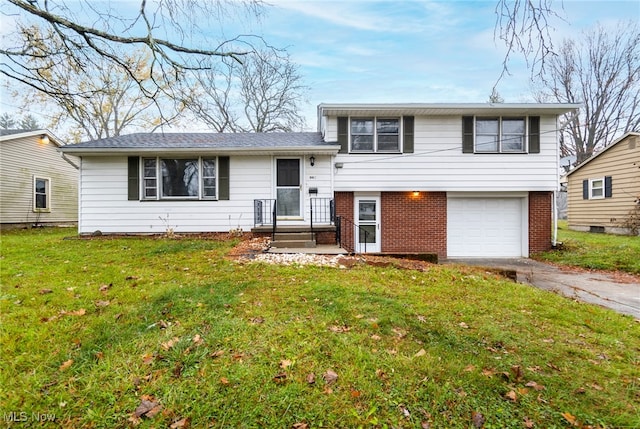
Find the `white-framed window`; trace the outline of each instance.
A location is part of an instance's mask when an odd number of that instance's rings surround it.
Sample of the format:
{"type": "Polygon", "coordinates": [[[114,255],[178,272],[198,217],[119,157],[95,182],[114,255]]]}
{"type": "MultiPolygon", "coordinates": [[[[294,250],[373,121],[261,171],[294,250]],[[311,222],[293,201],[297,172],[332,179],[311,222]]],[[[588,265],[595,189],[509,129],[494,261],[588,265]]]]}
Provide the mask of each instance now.
{"type": "Polygon", "coordinates": [[[367,118],[351,118],[350,127],[350,144],[351,152],[355,152],[374,153],[378,152],[387,153],[400,153],[400,118],[372,117],[367,118]]]}
{"type": "Polygon", "coordinates": [[[216,158],[197,157],[191,158],[177,158],[156,157],[142,159],[143,167],[143,199],[149,200],[164,199],[217,199],[216,169],[216,158]]]}
{"type": "Polygon", "coordinates": [[[527,132],[526,125],[527,123],[524,117],[477,117],[475,123],[475,145],[474,149],[476,153],[524,153],[526,150],[526,138],[527,132]]]}
{"type": "Polygon", "coordinates": [[[594,179],[589,179],[589,199],[601,199],[605,198],[605,178],[598,178],[594,179]]]}
{"type": "Polygon", "coordinates": [[[51,209],[50,205],[51,191],[51,180],[47,178],[35,176],[33,178],[33,212],[49,212],[51,209]]]}

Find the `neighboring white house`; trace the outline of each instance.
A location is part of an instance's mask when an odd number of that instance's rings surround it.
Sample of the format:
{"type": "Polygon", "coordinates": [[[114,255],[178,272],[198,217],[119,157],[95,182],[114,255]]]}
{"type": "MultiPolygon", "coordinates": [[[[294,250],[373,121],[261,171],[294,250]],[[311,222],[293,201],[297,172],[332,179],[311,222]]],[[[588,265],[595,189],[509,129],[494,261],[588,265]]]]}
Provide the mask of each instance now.
{"type": "Polygon", "coordinates": [[[0,222],[3,228],[12,226],[35,225],[68,224],[78,222],[78,172],[79,160],[64,156],[57,150],[62,144],[46,130],[27,131],[23,130],[0,130],[0,222]]]}
{"type": "Polygon", "coordinates": [[[322,231],[321,243],[337,232],[342,246],[356,252],[409,253],[435,253],[439,258],[478,257],[520,257],[552,247],[553,198],[558,186],[558,115],[578,109],[576,104],[321,104],[318,108],[319,133],[228,134],[135,134],[65,146],[60,151],[81,157],[79,233],[87,235],[99,229],[102,233],[161,233],[170,228],[176,232],[211,232],[238,229],[260,232],[272,229],[310,229],[322,231]]]}

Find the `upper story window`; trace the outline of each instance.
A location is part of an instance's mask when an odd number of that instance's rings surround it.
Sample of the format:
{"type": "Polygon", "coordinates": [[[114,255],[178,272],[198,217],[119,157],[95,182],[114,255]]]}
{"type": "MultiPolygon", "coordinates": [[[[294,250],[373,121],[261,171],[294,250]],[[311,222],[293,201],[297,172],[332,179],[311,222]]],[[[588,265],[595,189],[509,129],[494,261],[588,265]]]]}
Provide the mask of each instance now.
{"type": "Polygon", "coordinates": [[[524,117],[485,117],[463,116],[462,120],[463,130],[463,153],[540,153],[540,117],[536,116],[524,117]]]}
{"type": "Polygon", "coordinates": [[[491,153],[521,153],[525,151],[526,133],[526,123],[524,118],[499,118],[486,118],[476,117],[475,138],[475,152],[484,153],[486,152],[491,153]]]}
{"type": "Polygon", "coordinates": [[[50,211],[50,179],[46,178],[38,177],[34,177],[33,188],[33,212],[45,212],[50,211]]]}
{"type": "Polygon", "coordinates": [[[350,132],[351,152],[400,152],[400,122],[399,118],[352,118],[351,122],[350,132]]]}
{"type": "Polygon", "coordinates": [[[216,160],[212,158],[162,158],[143,158],[143,199],[216,199],[216,160]]]}

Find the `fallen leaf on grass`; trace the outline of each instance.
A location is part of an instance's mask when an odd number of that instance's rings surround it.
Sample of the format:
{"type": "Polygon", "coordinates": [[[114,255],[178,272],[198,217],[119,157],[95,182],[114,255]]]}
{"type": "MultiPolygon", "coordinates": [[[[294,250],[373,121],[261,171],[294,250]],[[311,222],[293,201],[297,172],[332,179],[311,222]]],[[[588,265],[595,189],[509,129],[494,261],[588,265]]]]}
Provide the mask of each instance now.
{"type": "Polygon", "coordinates": [[[473,411],[472,412],[472,423],[475,428],[481,428],[483,427],[486,420],[483,414],[479,412],[473,411]]]}
{"type": "Polygon", "coordinates": [[[496,374],[496,371],[492,369],[486,368],[485,367],[482,371],[482,375],[483,375],[490,378],[496,374]]]}
{"type": "Polygon", "coordinates": [[[197,334],[192,338],[192,342],[196,345],[200,345],[203,344],[204,341],[203,340],[199,334],[197,334]]]}
{"type": "Polygon", "coordinates": [[[251,318],[250,321],[253,324],[260,324],[264,323],[265,319],[262,317],[253,317],[255,318],[251,318]]]}
{"type": "Polygon", "coordinates": [[[377,376],[383,380],[387,380],[388,378],[387,374],[382,370],[380,369],[376,369],[375,374],[376,372],[376,376],[377,376]]]}
{"type": "Polygon", "coordinates": [[[564,419],[572,425],[575,426],[577,425],[577,418],[568,412],[563,412],[565,413],[561,413],[564,419]]]}
{"type": "Polygon", "coordinates": [[[281,360],[279,366],[281,367],[279,368],[286,369],[288,367],[292,365],[292,361],[288,360],[281,360]]]}
{"type": "Polygon", "coordinates": [[[377,341],[381,339],[382,338],[378,335],[374,334],[372,336],[371,334],[371,339],[377,341]]]}
{"type": "Polygon", "coordinates": [[[464,329],[469,329],[469,326],[464,322],[460,322],[459,326],[464,329]]]}
{"type": "Polygon", "coordinates": [[[505,398],[513,402],[515,402],[517,399],[517,395],[515,391],[512,390],[510,391],[504,395],[505,398]]]}
{"type": "Polygon", "coordinates": [[[283,372],[275,375],[273,379],[276,383],[281,383],[285,382],[287,378],[287,374],[283,372]]]}
{"type": "Polygon", "coordinates": [[[170,425],[170,429],[179,429],[188,428],[189,426],[190,420],[187,416],[187,418],[183,418],[177,421],[176,421],[170,425]]]}
{"type": "Polygon", "coordinates": [[[311,385],[312,384],[314,384],[316,380],[315,375],[314,373],[311,373],[306,376],[306,382],[311,385]]]}
{"type": "Polygon", "coordinates": [[[341,326],[333,325],[329,327],[329,330],[336,333],[345,333],[350,331],[352,329],[351,328],[345,325],[341,326]]]}
{"type": "Polygon", "coordinates": [[[177,337],[175,337],[170,340],[161,344],[161,346],[164,350],[168,350],[172,348],[178,341],[179,343],[179,338],[177,337]]]}
{"type": "Polygon", "coordinates": [[[544,390],[545,388],[544,386],[540,385],[534,381],[530,381],[524,386],[531,387],[535,390],[538,391],[544,390]]]}
{"type": "Polygon", "coordinates": [[[224,350],[219,350],[215,352],[214,352],[209,355],[212,358],[217,358],[221,356],[225,353],[224,350]]]}
{"type": "Polygon", "coordinates": [[[331,384],[338,380],[338,375],[334,371],[330,369],[323,374],[323,377],[325,381],[327,384],[331,384]]]}
{"type": "Polygon", "coordinates": [[[304,423],[295,423],[292,427],[292,429],[308,429],[308,424],[304,423]]]}
{"type": "Polygon", "coordinates": [[[511,373],[513,376],[514,381],[518,382],[522,380],[524,374],[521,366],[519,365],[513,365],[511,368],[511,373]]]}
{"type": "Polygon", "coordinates": [[[353,390],[353,388],[350,392],[351,397],[353,398],[357,398],[361,396],[361,392],[357,390],[353,390]]]}
{"type": "Polygon", "coordinates": [[[415,357],[421,357],[426,355],[427,353],[424,349],[420,349],[414,356],[415,357]]]}
{"type": "Polygon", "coordinates": [[[99,300],[95,302],[96,307],[105,307],[110,305],[110,301],[106,300],[99,300]]]}
{"type": "Polygon", "coordinates": [[[547,365],[548,367],[560,372],[562,370],[559,367],[552,363],[547,363],[547,365]]]}
{"type": "Polygon", "coordinates": [[[143,355],[142,360],[143,360],[143,364],[149,365],[153,363],[155,357],[153,354],[149,353],[143,355]]]}
{"type": "Polygon", "coordinates": [[[143,395],[141,403],[139,405],[133,413],[134,417],[138,418],[142,417],[151,418],[155,417],[162,409],[162,406],[157,402],[153,400],[153,398],[146,395],[143,395]]]}
{"type": "Polygon", "coordinates": [[[74,362],[74,360],[73,359],[69,359],[61,364],[59,368],[60,371],[64,371],[70,367],[74,362]]]}
{"type": "Polygon", "coordinates": [[[99,291],[101,292],[105,292],[112,287],[112,283],[108,285],[104,284],[100,286],[99,291]]]}
{"type": "Polygon", "coordinates": [[[465,367],[463,371],[466,372],[472,372],[476,369],[475,365],[471,364],[466,367],[465,367]]]}
{"type": "Polygon", "coordinates": [[[524,423],[525,428],[530,429],[534,428],[535,424],[532,420],[525,416],[524,420],[523,424],[524,423]]]}
{"type": "Polygon", "coordinates": [[[53,292],[53,290],[49,289],[41,289],[40,291],[39,289],[39,294],[44,295],[44,294],[48,294],[53,292]]]}
{"type": "Polygon", "coordinates": [[[225,377],[221,377],[220,379],[220,383],[226,386],[228,386],[230,384],[229,380],[225,377]]]}

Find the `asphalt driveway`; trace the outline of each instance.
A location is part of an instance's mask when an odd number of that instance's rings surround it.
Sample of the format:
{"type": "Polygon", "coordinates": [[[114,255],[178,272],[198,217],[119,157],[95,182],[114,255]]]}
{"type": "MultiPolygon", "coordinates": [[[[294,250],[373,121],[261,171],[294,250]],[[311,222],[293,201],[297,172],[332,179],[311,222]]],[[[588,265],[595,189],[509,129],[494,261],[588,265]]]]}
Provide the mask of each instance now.
{"type": "Polygon", "coordinates": [[[618,275],[601,272],[594,272],[577,269],[563,268],[529,259],[465,259],[463,260],[448,260],[443,262],[501,269],[516,272],[517,282],[530,284],[539,288],[555,292],[569,298],[610,308],[620,313],[629,315],[640,320],[640,283],[637,277],[622,274],[618,275]]]}

